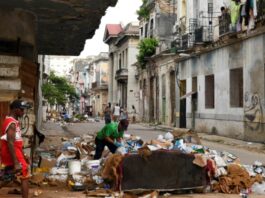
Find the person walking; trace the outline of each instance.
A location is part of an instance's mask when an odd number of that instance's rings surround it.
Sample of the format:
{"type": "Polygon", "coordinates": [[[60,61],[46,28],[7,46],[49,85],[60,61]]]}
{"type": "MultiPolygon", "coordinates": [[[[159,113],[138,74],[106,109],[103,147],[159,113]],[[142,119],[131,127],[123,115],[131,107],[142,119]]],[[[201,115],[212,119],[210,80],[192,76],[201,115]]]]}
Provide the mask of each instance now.
{"type": "Polygon", "coordinates": [[[118,124],[117,122],[112,122],[106,125],[98,132],[96,137],[95,139],[96,149],[94,158],[95,160],[100,159],[104,150],[105,146],[107,146],[109,150],[113,153],[115,153],[118,147],[121,146],[121,143],[124,133],[127,129],[129,124],[128,120],[124,119],[122,120],[120,120],[118,124]]]}
{"type": "Polygon", "coordinates": [[[135,123],[136,121],[136,109],[134,105],[132,105],[132,123],[135,123]]]}
{"type": "Polygon", "coordinates": [[[108,103],[108,104],[105,109],[104,112],[105,125],[106,124],[112,123],[111,122],[111,103],[108,103]]]}
{"type": "Polygon", "coordinates": [[[114,108],[113,111],[113,119],[116,123],[119,119],[120,117],[120,107],[118,103],[117,103],[114,108]]]}
{"type": "Polygon", "coordinates": [[[120,119],[128,119],[128,113],[126,108],[121,108],[120,119]]]}
{"type": "Polygon", "coordinates": [[[21,180],[21,188],[22,198],[28,198],[29,188],[28,181],[30,173],[29,172],[29,165],[25,156],[23,152],[23,143],[22,134],[18,118],[23,116],[26,105],[22,100],[14,100],[10,105],[10,116],[7,116],[4,121],[2,126],[1,137],[1,155],[2,163],[7,171],[9,170],[13,170],[14,174],[18,175],[21,180]]]}

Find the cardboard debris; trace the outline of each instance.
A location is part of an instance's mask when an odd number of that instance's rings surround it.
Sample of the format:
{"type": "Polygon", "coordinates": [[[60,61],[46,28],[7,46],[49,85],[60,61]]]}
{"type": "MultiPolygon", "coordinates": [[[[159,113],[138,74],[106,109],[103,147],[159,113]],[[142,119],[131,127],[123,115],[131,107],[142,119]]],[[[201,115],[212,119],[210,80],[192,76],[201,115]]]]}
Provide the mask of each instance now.
{"type": "Polygon", "coordinates": [[[196,144],[201,145],[201,142],[199,137],[198,134],[190,129],[182,128],[174,128],[172,133],[174,137],[174,139],[183,139],[188,143],[192,143],[196,144]]]}
{"type": "Polygon", "coordinates": [[[40,162],[40,166],[38,167],[43,168],[45,168],[49,170],[50,169],[56,165],[56,159],[50,159],[42,157],[40,162]]]}
{"type": "Polygon", "coordinates": [[[62,138],[62,145],[46,147],[38,150],[39,157],[33,158],[37,161],[41,158],[40,162],[34,162],[34,168],[35,172],[31,179],[31,183],[37,185],[49,184],[51,186],[68,186],[70,190],[83,190],[86,189],[87,197],[115,197],[115,192],[109,189],[125,191],[122,195],[118,193],[120,197],[132,198],[136,197],[145,198],[155,198],[159,196],[158,190],[165,191],[179,189],[201,188],[209,185],[208,180],[216,180],[213,189],[218,192],[229,193],[236,193],[245,188],[250,188],[256,182],[260,182],[264,181],[265,173],[265,166],[261,163],[257,162],[252,166],[234,166],[235,163],[240,164],[240,159],[236,156],[227,152],[218,152],[205,147],[201,143],[198,134],[189,129],[183,129],[175,128],[172,133],[169,132],[153,140],[148,143],[144,143],[139,136],[134,136],[127,134],[124,137],[123,154],[111,154],[108,149],[103,150],[102,159],[93,165],[93,156],[95,152],[94,136],[86,135],[82,137],[76,137],[72,139],[66,138],[62,138]],[[81,161],[81,172],[76,175],[69,176],[68,162],[76,159],[81,161]],[[127,191],[133,189],[141,189],[142,193],[134,191],[129,193],[127,191]]]}

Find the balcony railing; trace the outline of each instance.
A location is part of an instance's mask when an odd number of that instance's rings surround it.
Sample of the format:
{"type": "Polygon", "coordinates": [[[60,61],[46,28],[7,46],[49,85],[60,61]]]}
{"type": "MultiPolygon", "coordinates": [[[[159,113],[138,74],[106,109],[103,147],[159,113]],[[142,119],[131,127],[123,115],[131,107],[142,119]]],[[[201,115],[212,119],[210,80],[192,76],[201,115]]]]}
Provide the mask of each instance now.
{"type": "Polygon", "coordinates": [[[92,90],[100,90],[105,89],[109,86],[107,85],[109,84],[105,83],[93,82],[92,85],[92,90]]]}
{"type": "Polygon", "coordinates": [[[210,28],[212,27],[202,27],[204,26],[197,28],[194,33],[195,35],[195,43],[213,42],[211,41],[213,41],[213,37],[211,33],[211,29],[210,28]]]}
{"type": "Polygon", "coordinates": [[[188,49],[189,45],[189,34],[186,34],[182,35],[182,39],[181,37],[182,43],[182,48],[183,50],[188,49]]]}
{"type": "Polygon", "coordinates": [[[128,69],[124,68],[122,68],[116,71],[115,79],[119,81],[124,81],[125,79],[125,82],[128,78],[128,69]]]}
{"type": "Polygon", "coordinates": [[[226,34],[230,32],[230,29],[231,19],[229,14],[225,14],[225,15],[219,17],[219,36],[225,35],[226,34]]]}
{"type": "Polygon", "coordinates": [[[260,21],[265,20],[265,0],[258,0],[257,3],[257,14],[256,21],[260,21]]]}
{"type": "Polygon", "coordinates": [[[97,82],[93,82],[92,85],[92,89],[93,89],[97,88],[99,83],[97,82]]]}

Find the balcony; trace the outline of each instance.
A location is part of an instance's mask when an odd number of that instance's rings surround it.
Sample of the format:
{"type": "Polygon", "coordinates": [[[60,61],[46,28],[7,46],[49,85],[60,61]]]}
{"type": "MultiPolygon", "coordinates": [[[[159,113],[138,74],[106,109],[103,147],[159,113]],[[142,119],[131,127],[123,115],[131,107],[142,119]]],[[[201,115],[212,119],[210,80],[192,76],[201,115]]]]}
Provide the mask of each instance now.
{"type": "Polygon", "coordinates": [[[104,83],[104,84],[97,82],[93,82],[92,85],[92,90],[95,90],[93,91],[98,90],[103,90],[108,88],[108,85],[104,83]]]}
{"type": "Polygon", "coordinates": [[[122,81],[120,82],[124,81],[123,82],[128,80],[128,69],[124,68],[122,68],[116,71],[115,79],[118,81],[122,81]]]}
{"type": "Polygon", "coordinates": [[[195,30],[194,35],[195,43],[197,44],[201,43],[212,42],[213,40],[213,34],[212,30],[210,26],[208,27],[204,27],[202,26],[196,29],[195,30]]]}
{"type": "Polygon", "coordinates": [[[189,34],[183,34],[185,35],[180,35],[171,42],[171,50],[175,52],[174,53],[181,51],[185,51],[188,50],[189,47],[191,47],[190,36],[189,34]]]}
{"type": "Polygon", "coordinates": [[[182,41],[182,49],[184,50],[188,49],[189,45],[189,34],[186,34],[182,35],[182,39],[181,37],[182,41]]]}
{"type": "Polygon", "coordinates": [[[97,82],[93,82],[92,85],[92,89],[93,89],[97,88],[99,83],[97,82]]]}
{"type": "Polygon", "coordinates": [[[222,36],[226,34],[230,33],[230,29],[231,19],[229,14],[226,14],[220,17],[219,18],[219,36],[222,36]]]}
{"type": "Polygon", "coordinates": [[[260,0],[258,1],[257,2],[257,15],[256,20],[257,22],[262,21],[264,21],[265,19],[265,0],[260,0]]]}

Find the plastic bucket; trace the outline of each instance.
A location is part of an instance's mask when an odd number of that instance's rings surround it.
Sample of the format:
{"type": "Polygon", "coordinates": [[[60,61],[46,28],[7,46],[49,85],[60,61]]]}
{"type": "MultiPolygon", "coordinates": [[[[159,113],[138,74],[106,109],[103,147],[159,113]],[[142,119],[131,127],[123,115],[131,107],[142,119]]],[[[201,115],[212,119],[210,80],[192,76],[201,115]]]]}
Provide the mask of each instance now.
{"type": "Polygon", "coordinates": [[[81,171],[81,161],[75,160],[71,161],[68,162],[69,170],[69,174],[71,175],[76,173],[80,173],[81,171]]]}

